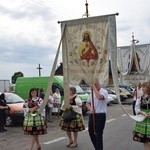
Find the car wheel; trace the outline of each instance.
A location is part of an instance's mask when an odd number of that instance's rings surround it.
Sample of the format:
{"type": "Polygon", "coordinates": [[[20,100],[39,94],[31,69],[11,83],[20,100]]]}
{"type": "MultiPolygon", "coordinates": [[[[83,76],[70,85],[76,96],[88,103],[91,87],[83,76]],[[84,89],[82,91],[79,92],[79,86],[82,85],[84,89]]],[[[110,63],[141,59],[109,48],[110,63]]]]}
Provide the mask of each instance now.
{"type": "Polygon", "coordinates": [[[8,116],[7,115],[5,125],[8,126],[13,126],[13,121],[12,117],[8,116]]]}

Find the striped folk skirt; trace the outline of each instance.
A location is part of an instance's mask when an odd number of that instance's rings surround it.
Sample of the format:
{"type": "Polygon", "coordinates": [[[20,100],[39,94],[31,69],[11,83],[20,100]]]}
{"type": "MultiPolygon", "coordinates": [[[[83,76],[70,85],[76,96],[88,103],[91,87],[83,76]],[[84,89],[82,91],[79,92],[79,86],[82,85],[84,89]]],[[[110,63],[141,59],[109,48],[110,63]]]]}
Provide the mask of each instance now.
{"type": "Polygon", "coordinates": [[[63,121],[63,117],[61,118],[60,125],[61,129],[65,131],[76,132],[82,131],[85,130],[84,119],[83,120],[83,115],[79,114],[76,114],[76,118],[74,119],[70,122],[65,122],[63,121]]]}
{"type": "Polygon", "coordinates": [[[150,142],[150,118],[146,118],[144,121],[140,122],[136,122],[133,132],[133,140],[136,141],[144,143],[150,142]]]}
{"type": "Polygon", "coordinates": [[[29,113],[25,116],[24,120],[23,125],[24,134],[33,135],[39,135],[46,134],[47,132],[47,125],[45,124],[44,117],[40,114],[36,113],[38,114],[34,116],[31,115],[31,113],[29,113]]]}

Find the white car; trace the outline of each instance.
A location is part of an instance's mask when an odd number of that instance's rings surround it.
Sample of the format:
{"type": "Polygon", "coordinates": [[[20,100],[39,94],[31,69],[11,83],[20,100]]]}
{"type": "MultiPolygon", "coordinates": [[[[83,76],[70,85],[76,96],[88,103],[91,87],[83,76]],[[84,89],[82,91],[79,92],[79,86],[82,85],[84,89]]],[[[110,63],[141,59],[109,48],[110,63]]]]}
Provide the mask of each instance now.
{"type": "Polygon", "coordinates": [[[112,94],[108,94],[107,104],[113,103],[117,103],[117,96],[112,94]]]}
{"type": "Polygon", "coordinates": [[[108,95],[107,101],[107,105],[111,104],[114,100],[113,97],[112,97],[108,95]]]}
{"type": "Polygon", "coordinates": [[[107,104],[114,103],[118,103],[118,101],[116,93],[112,90],[108,88],[107,87],[108,94],[108,98],[107,102],[108,100],[107,104]]]}

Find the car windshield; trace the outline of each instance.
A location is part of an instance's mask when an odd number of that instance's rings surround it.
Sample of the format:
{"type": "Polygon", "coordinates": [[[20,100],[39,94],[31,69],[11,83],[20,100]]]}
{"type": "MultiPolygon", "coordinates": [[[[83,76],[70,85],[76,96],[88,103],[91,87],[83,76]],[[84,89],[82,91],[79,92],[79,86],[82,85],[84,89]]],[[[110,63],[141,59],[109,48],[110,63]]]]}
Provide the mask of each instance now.
{"type": "Polygon", "coordinates": [[[110,94],[115,94],[115,92],[111,91],[113,90],[107,89],[109,95],[110,94]]]}
{"type": "Polygon", "coordinates": [[[78,85],[73,86],[76,88],[76,94],[84,94],[85,93],[82,88],[78,85]]]}
{"type": "Polygon", "coordinates": [[[132,91],[132,88],[131,87],[127,87],[125,88],[129,91],[132,91]]]}
{"type": "Polygon", "coordinates": [[[122,92],[129,92],[124,88],[120,88],[122,92]]]}
{"type": "Polygon", "coordinates": [[[133,91],[133,89],[129,86],[120,86],[122,87],[129,91],[133,91]]]}
{"type": "Polygon", "coordinates": [[[11,93],[5,93],[6,102],[9,103],[20,103],[25,101],[22,99],[22,98],[15,94],[11,93]]]}

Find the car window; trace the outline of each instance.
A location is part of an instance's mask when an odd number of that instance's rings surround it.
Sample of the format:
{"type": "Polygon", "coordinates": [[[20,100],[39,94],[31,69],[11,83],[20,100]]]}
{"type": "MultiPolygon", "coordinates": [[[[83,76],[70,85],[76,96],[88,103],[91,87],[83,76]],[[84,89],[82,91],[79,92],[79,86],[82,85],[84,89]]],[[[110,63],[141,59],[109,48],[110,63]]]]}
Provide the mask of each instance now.
{"type": "Polygon", "coordinates": [[[112,91],[107,89],[109,95],[110,94],[116,94],[112,91]]]}
{"type": "Polygon", "coordinates": [[[132,91],[132,88],[131,87],[127,87],[126,86],[127,90],[132,91]]]}
{"type": "Polygon", "coordinates": [[[81,87],[77,85],[73,87],[77,88],[76,89],[76,93],[79,94],[84,94],[85,93],[81,87]]]}
{"type": "Polygon", "coordinates": [[[121,88],[122,92],[128,92],[125,88],[121,88]]]}
{"type": "Polygon", "coordinates": [[[129,91],[132,91],[132,88],[129,86],[122,86],[120,87],[124,88],[129,91]]]}
{"type": "Polygon", "coordinates": [[[5,98],[7,103],[17,103],[24,102],[24,100],[22,98],[15,94],[11,93],[5,93],[5,98]]]}
{"type": "Polygon", "coordinates": [[[116,95],[116,92],[114,90],[110,89],[109,90],[108,94],[112,94],[116,95]]]}
{"type": "Polygon", "coordinates": [[[89,87],[80,87],[84,90],[82,91],[88,92],[86,91],[91,91],[91,88],[89,87]]]}

